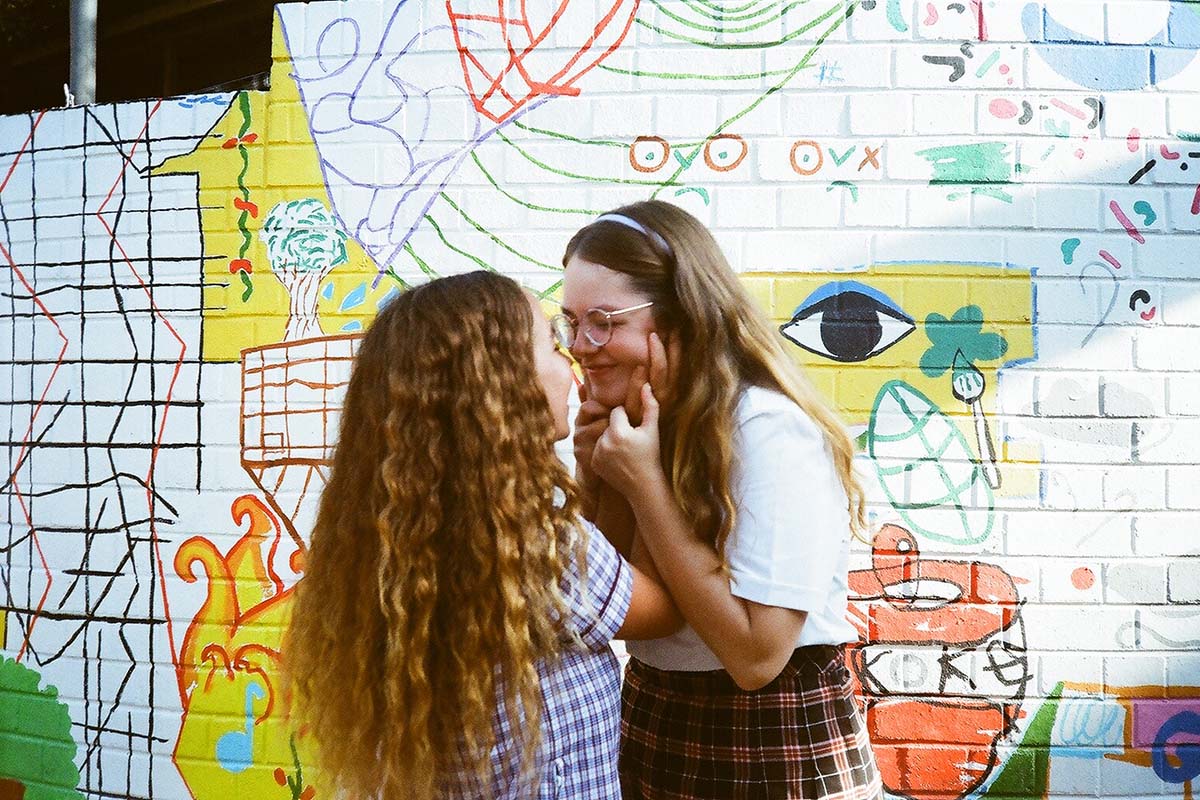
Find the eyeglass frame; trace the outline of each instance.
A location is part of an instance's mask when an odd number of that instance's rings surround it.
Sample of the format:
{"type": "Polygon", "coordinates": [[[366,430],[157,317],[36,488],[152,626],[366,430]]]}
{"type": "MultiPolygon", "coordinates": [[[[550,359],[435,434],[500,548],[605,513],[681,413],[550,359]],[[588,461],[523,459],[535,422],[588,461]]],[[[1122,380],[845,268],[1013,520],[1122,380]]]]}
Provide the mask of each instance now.
{"type": "MultiPolygon", "coordinates": [[[[585,311],[584,318],[596,311],[604,316],[607,335],[602,342],[598,342],[591,334],[593,328],[590,324],[583,327],[583,335],[592,346],[599,348],[606,346],[612,339],[612,329],[611,318],[617,316],[648,308],[654,305],[654,301],[648,301],[643,303],[621,309],[610,311],[598,308],[590,308],[585,311]]],[[[551,316],[551,330],[556,342],[559,346],[569,350],[573,347],[577,340],[581,323],[565,313],[560,313],[551,316]],[[560,334],[561,330],[558,323],[560,319],[564,321],[571,333],[569,345],[560,334]]]]}

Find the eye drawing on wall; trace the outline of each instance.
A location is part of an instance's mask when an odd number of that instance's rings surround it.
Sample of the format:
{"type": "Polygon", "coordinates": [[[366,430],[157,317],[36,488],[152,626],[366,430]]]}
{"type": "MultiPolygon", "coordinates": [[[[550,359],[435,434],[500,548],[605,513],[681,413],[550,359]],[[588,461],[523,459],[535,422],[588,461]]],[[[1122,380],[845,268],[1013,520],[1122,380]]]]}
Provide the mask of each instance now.
{"type": "Polygon", "coordinates": [[[900,309],[886,294],[856,281],[838,281],[829,283],[815,291],[799,305],[790,321],[780,327],[781,333],[792,342],[804,349],[835,361],[850,363],[865,361],[883,352],[913,332],[915,321],[900,309]]]}

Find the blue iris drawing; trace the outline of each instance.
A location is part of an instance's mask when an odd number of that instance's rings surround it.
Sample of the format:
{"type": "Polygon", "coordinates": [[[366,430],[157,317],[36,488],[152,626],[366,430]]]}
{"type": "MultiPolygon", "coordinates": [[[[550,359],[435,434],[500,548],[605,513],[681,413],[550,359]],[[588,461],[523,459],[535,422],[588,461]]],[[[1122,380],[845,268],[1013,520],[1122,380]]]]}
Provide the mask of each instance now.
{"type": "Polygon", "coordinates": [[[915,328],[914,320],[883,292],[856,281],[834,281],[816,290],[797,307],[791,320],[780,327],[781,334],[801,348],[835,361],[849,363],[865,361],[881,353],[912,333],[915,328]]]}

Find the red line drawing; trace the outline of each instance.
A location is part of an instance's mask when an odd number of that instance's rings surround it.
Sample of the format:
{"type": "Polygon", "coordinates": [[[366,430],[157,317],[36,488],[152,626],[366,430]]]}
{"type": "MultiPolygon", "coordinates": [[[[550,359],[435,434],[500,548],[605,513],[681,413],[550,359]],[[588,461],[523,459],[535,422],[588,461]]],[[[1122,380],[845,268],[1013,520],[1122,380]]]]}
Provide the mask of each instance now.
{"type": "Polygon", "coordinates": [[[974,8],[976,12],[978,29],[978,39],[981,43],[987,41],[987,30],[982,0],[971,0],[971,4],[974,8]]]}
{"type": "Polygon", "coordinates": [[[1081,120],[1088,120],[1088,115],[1087,113],[1064,102],[1058,99],[1052,99],[1051,104],[1069,114],[1081,120]]]}
{"type": "MultiPolygon", "coordinates": [[[[32,543],[45,573],[46,584],[17,653],[16,661],[21,662],[29,644],[33,629],[43,608],[53,582],[53,576],[43,551],[27,505],[18,485],[17,476],[26,458],[32,438],[35,423],[61,365],[67,349],[70,343],[58,322],[38,297],[34,289],[5,246],[0,243],[0,254],[17,276],[39,310],[53,326],[62,342],[53,368],[33,411],[11,474],[9,479],[29,529],[32,543]]],[[[17,152],[0,185],[0,196],[4,192],[21,158],[28,150],[36,130],[46,112],[42,111],[36,117],[25,140],[17,152]]]]}
{"type": "Polygon", "coordinates": [[[241,464],[277,516],[300,553],[307,547],[296,529],[295,520],[315,478],[324,486],[331,463],[341,401],[361,337],[360,333],[289,341],[248,349],[242,352],[241,464]]]}
{"type": "Polygon", "coordinates": [[[1111,211],[1130,237],[1141,244],[1145,244],[1145,238],[1124,212],[1117,200],[1111,200],[1109,206],[1111,211]]]}
{"type": "Polygon", "coordinates": [[[640,0],[608,0],[609,7],[561,0],[549,10],[549,18],[530,20],[538,10],[521,3],[517,14],[505,14],[506,0],[496,0],[494,13],[470,13],[463,7],[473,5],[470,0],[446,0],[446,7],[459,53],[467,88],[478,111],[496,123],[503,122],[540,95],[578,95],[579,89],[573,84],[618,48],[632,25],[640,0]],[[591,18],[591,33],[573,50],[552,49],[548,40],[555,27],[568,15],[591,18]],[[601,51],[591,58],[593,50],[601,51]]]}

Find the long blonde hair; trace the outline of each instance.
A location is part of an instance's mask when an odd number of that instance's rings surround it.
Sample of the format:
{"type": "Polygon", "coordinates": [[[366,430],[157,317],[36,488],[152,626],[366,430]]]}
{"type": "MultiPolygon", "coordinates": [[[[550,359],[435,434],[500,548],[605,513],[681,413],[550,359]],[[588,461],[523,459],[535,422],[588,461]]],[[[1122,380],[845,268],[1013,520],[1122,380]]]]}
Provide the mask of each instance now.
{"type": "Polygon", "coordinates": [[[663,201],[642,201],[609,212],[631,218],[651,233],[647,235],[619,222],[601,219],[581,229],[568,243],[563,260],[564,265],[574,256],[627,275],[634,289],[654,302],[655,325],[678,339],[686,356],[678,366],[672,400],[661,421],[663,462],[676,500],[707,542],[720,554],[737,520],[731,485],[735,409],[744,383],[774,389],[788,396],[820,427],[845,491],[852,532],[865,530],[865,494],[853,470],[854,446],[845,428],[783,349],[781,338],[749,296],[706,227],[688,212],[663,201]],[[661,235],[670,252],[653,239],[661,235]]]}
{"type": "Polygon", "coordinates": [[[328,484],[323,493],[283,649],[294,720],[313,738],[322,781],[352,797],[427,800],[449,771],[467,770],[486,782],[498,691],[528,778],[538,746],[541,703],[536,660],[555,657],[570,639],[561,626],[567,616],[560,585],[569,558],[582,558],[575,485],[554,452],[554,422],[534,367],[531,308],[516,282],[495,274],[478,272],[435,281],[397,297],[378,316],[363,339],[345,398],[339,438],[328,484]],[[461,748],[468,754],[466,765],[454,759],[461,748]]]}

